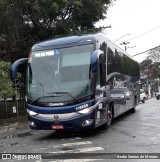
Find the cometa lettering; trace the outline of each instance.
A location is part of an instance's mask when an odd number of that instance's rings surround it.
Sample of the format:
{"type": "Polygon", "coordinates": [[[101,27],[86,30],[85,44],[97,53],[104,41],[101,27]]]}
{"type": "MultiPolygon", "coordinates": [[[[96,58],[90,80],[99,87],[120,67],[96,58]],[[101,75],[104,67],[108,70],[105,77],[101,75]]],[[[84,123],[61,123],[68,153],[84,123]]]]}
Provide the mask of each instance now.
{"type": "Polygon", "coordinates": [[[61,103],[49,103],[49,106],[63,106],[65,104],[61,103]]]}

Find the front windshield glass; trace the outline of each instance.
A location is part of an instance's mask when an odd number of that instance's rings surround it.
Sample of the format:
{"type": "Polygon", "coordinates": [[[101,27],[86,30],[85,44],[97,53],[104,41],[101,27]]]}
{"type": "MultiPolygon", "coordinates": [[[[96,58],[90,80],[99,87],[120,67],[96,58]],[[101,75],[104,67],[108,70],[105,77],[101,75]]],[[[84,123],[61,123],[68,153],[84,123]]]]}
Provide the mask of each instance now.
{"type": "Polygon", "coordinates": [[[89,95],[92,93],[91,86],[91,71],[90,67],[91,55],[94,50],[94,44],[89,44],[85,45],[70,47],[66,48],[56,49],[45,51],[32,52],[32,56],[29,60],[27,71],[27,93],[28,97],[32,100],[37,100],[41,102],[62,102],[69,101],[84,97],[89,95]]]}

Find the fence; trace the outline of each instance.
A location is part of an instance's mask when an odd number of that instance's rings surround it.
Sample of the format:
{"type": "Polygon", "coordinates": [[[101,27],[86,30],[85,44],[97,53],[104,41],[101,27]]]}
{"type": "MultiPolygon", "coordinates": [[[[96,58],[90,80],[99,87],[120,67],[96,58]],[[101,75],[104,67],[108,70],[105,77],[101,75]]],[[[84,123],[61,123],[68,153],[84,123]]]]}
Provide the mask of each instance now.
{"type": "Polygon", "coordinates": [[[6,102],[4,99],[0,99],[0,119],[6,118],[17,117],[21,115],[25,115],[26,113],[25,105],[25,101],[26,100],[22,99],[17,98],[17,99],[13,101],[12,98],[8,98],[7,100],[6,98],[6,102]]]}

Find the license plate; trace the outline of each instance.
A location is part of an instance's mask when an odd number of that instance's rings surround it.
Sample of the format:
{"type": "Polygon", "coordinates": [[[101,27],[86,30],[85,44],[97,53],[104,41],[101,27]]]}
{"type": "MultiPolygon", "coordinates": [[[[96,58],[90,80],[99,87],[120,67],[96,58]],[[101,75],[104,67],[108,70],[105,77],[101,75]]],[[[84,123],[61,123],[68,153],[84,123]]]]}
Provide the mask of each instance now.
{"type": "Polygon", "coordinates": [[[59,129],[63,129],[63,125],[61,124],[55,124],[57,125],[52,125],[52,129],[57,129],[55,130],[59,129]]]}

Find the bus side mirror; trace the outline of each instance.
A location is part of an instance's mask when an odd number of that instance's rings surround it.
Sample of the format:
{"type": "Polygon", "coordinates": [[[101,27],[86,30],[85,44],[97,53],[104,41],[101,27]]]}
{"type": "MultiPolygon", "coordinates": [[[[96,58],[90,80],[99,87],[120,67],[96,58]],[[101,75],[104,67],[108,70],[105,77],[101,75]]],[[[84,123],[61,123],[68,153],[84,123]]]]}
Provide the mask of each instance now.
{"type": "Polygon", "coordinates": [[[93,73],[97,72],[98,71],[98,67],[99,57],[102,53],[103,55],[103,51],[99,50],[95,50],[97,51],[94,51],[91,57],[91,69],[93,73]]]}
{"type": "Polygon", "coordinates": [[[12,79],[13,81],[13,85],[18,88],[19,87],[18,74],[17,75],[18,71],[18,68],[19,66],[28,62],[28,58],[24,58],[20,59],[14,62],[11,68],[12,79]]]}

